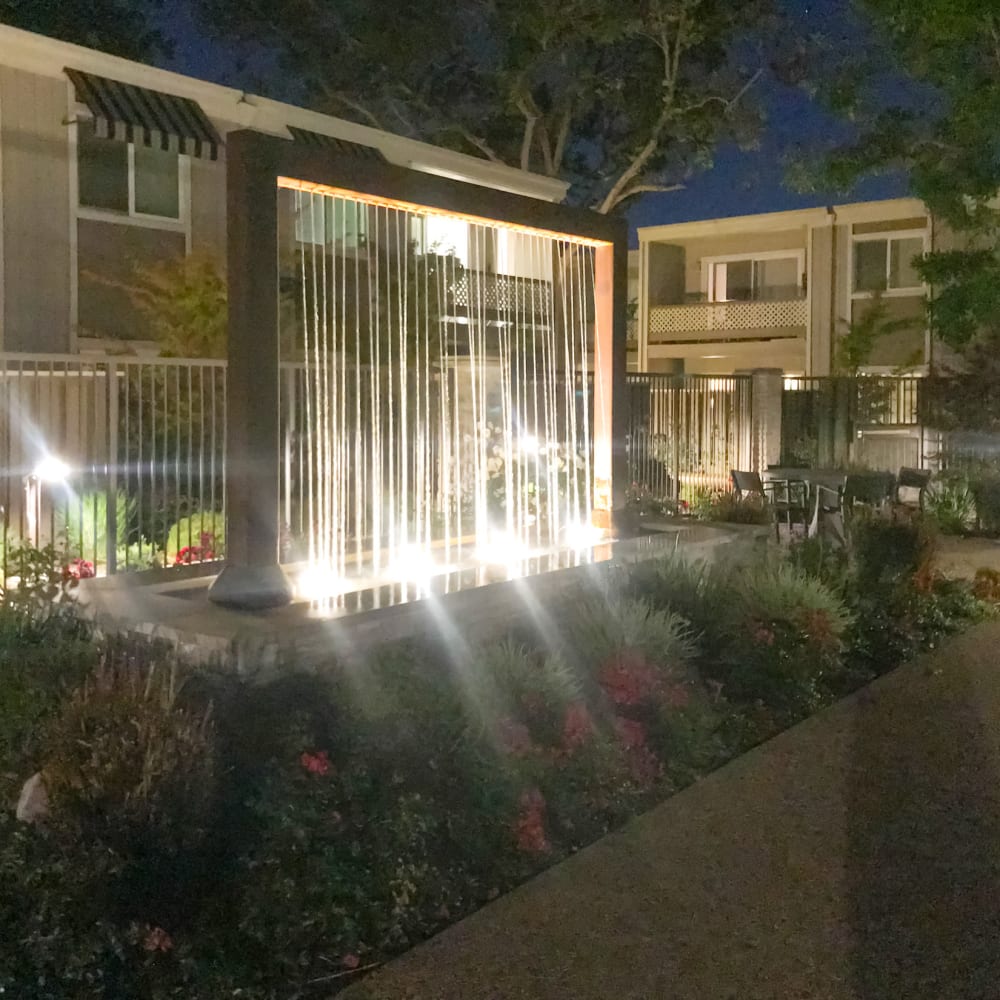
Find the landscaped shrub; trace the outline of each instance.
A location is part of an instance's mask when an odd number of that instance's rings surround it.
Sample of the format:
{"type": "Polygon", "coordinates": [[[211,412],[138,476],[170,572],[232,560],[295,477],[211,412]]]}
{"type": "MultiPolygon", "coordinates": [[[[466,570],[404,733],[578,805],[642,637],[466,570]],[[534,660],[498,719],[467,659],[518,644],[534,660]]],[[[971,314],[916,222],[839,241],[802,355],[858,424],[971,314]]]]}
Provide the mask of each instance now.
{"type": "Polygon", "coordinates": [[[910,519],[886,519],[876,514],[858,514],[852,520],[850,526],[850,547],[857,587],[860,593],[878,593],[900,585],[907,586],[914,584],[926,588],[933,576],[933,566],[937,548],[936,532],[930,519],[918,516],[910,519]]]}
{"type": "Polygon", "coordinates": [[[165,546],[166,565],[190,564],[224,558],[225,552],[225,517],[220,511],[197,511],[178,520],[168,531],[165,546]]]}
{"type": "Polygon", "coordinates": [[[746,569],[730,581],[729,596],[718,625],[726,642],[718,659],[703,666],[706,674],[721,683],[723,696],[739,702],[759,701],[788,718],[804,714],[823,701],[825,681],[841,668],[844,633],[851,618],[839,598],[820,582],[790,564],[764,561],[746,569]]]}
{"type": "Polygon", "coordinates": [[[708,521],[763,525],[771,522],[771,514],[763,498],[749,495],[738,497],[734,492],[699,492],[692,507],[692,512],[697,518],[708,521]]]}
{"type": "Polygon", "coordinates": [[[903,539],[897,562],[876,572],[869,554],[856,552],[846,568],[809,544],[784,559],[732,548],[711,568],[672,558],[633,567],[548,609],[544,632],[498,643],[468,645],[462,638],[388,646],[362,663],[334,664],[307,676],[285,663],[255,677],[186,669],[158,647],[104,638],[89,644],[86,630],[64,617],[41,620],[0,607],[0,671],[23,659],[15,712],[0,699],[0,786],[9,800],[22,780],[40,770],[50,799],[46,822],[30,825],[0,813],[0,986],[10,995],[62,1000],[114,1000],[327,998],[359,971],[416,943],[601,835],[760,739],[983,612],[970,588],[936,579],[920,523],[864,525],[859,535],[879,553],[903,539]],[[884,581],[883,589],[862,590],[860,579],[884,581]]]}
{"type": "Polygon", "coordinates": [[[931,481],[925,493],[925,511],[929,517],[933,519],[940,531],[946,534],[963,534],[974,526],[976,519],[976,505],[974,492],[967,477],[962,472],[949,472],[937,475],[931,481]]]}

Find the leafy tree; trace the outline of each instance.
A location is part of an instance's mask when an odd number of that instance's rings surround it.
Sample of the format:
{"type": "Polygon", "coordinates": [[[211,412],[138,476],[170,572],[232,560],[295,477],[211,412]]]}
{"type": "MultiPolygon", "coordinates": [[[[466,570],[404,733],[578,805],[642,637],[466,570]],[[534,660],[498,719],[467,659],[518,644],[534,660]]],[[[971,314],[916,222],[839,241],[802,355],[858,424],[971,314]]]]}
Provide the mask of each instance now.
{"type": "MultiPolygon", "coordinates": [[[[880,339],[894,333],[912,330],[919,324],[914,317],[891,318],[888,302],[881,293],[876,293],[858,318],[849,323],[845,323],[843,332],[837,343],[837,355],[838,369],[844,374],[857,375],[861,368],[869,364],[880,339]]],[[[907,360],[902,367],[912,367],[921,363],[923,353],[922,348],[915,358],[907,360]]]]}
{"type": "Polygon", "coordinates": [[[822,91],[831,107],[854,124],[854,136],[830,154],[811,179],[844,190],[865,174],[905,169],[913,192],[925,202],[936,217],[961,236],[964,249],[932,253],[921,260],[921,274],[935,290],[928,307],[935,335],[954,348],[965,349],[979,335],[1000,340],[1000,218],[996,198],[1000,185],[1000,10],[997,0],[854,0],[854,11],[867,21],[869,43],[822,91]]]}
{"type": "Polygon", "coordinates": [[[170,54],[170,44],[164,34],[151,23],[151,15],[162,4],[160,0],[45,0],[0,0],[0,22],[55,38],[108,52],[131,59],[146,60],[160,54],[170,54]]]}
{"type": "Polygon", "coordinates": [[[419,0],[404,5],[352,0],[198,0],[207,25],[226,37],[274,47],[302,87],[301,99],[324,111],[572,182],[573,201],[609,213],[641,193],[676,189],[693,170],[710,166],[713,149],[723,140],[752,141],[762,121],[753,93],[773,60],[764,39],[775,26],[771,0],[628,0],[614,5],[602,0],[419,0]]]}

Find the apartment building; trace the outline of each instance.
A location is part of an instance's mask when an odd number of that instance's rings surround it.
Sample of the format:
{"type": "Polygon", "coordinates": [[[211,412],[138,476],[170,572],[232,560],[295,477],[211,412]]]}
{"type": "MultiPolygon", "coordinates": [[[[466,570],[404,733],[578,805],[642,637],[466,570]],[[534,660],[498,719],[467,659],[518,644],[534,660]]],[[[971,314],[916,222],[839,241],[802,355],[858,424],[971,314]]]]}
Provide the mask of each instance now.
{"type": "MultiPolygon", "coordinates": [[[[338,154],[365,157],[547,201],[562,201],[565,183],[286,104],[0,25],[0,351],[43,353],[119,350],[141,350],[151,336],[126,289],[136,268],[194,253],[212,255],[224,269],[226,240],[226,134],[248,128],[335,150],[338,154]]],[[[419,233],[426,242],[445,246],[474,274],[511,274],[516,281],[536,278],[513,245],[472,246],[465,226],[452,231],[419,233]]],[[[364,219],[347,219],[341,227],[348,240],[360,241],[364,219]]],[[[308,241],[309,220],[302,220],[300,239],[308,241]]]]}
{"type": "Polygon", "coordinates": [[[637,301],[636,334],[629,356],[632,371],[721,374],[754,368],[779,368],[788,375],[828,375],[839,370],[839,340],[878,303],[887,332],[878,338],[865,367],[872,372],[923,371],[932,363],[934,348],[924,319],[927,290],[913,263],[921,254],[954,245],[953,236],[933,219],[919,199],[896,199],[640,228],[635,295],[637,301]]]}

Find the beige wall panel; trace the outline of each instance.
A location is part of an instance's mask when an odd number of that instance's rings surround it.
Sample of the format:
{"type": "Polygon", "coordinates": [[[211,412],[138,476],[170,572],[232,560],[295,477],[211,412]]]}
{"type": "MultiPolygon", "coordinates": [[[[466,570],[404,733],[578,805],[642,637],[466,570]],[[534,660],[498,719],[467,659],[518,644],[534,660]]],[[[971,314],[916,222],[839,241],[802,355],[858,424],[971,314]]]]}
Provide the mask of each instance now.
{"type": "Polygon", "coordinates": [[[134,282],[133,272],[136,267],[185,256],[185,236],[181,233],[82,219],[79,224],[79,332],[81,337],[95,337],[122,340],[151,340],[153,335],[144,316],[136,310],[128,293],[123,287],[134,282]]]}
{"type": "Polygon", "coordinates": [[[729,236],[714,236],[676,241],[685,249],[686,276],[685,280],[687,296],[696,296],[702,292],[702,258],[724,256],[781,250],[800,251],[806,248],[807,231],[803,226],[793,230],[752,234],[736,234],[729,236]]]}
{"type": "Polygon", "coordinates": [[[2,347],[7,351],[62,352],[71,348],[70,313],[70,204],[69,130],[67,124],[67,82],[0,67],[0,153],[2,157],[3,285],[2,347]]]}
{"type": "Polygon", "coordinates": [[[227,202],[225,152],[220,148],[219,160],[214,161],[192,157],[190,165],[191,242],[192,252],[210,254],[224,271],[226,264],[226,216],[227,202]]]}
{"type": "MultiPolygon", "coordinates": [[[[909,297],[886,298],[887,320],[905,319],[912,322],[912,327],[880,338],[876,343],[869,363],[874,366],[887,366],[896,367],[925,363],[925,312],[923,298],[909,297]]],[[[861,319],[871,300],[859,299],[853,301],[853,315],[855,323],[861,319]]]]}

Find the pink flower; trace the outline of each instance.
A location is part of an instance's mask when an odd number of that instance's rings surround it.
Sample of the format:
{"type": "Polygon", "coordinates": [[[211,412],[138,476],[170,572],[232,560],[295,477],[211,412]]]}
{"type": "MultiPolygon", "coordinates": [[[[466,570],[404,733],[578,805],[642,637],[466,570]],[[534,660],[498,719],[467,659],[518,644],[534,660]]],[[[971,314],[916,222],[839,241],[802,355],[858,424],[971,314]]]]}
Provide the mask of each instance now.
{"type": "Polygon", "coordinates": [[[96,577],[96,570],[93,562],[80,558],[70,560],[70,563],[63,568],[63,580],[75,580],[88,579],[96,577]]]}
{"type": "Polygon", "coordinates": [[[353,970],[358,968],[360,964],[360,959],[356,954],[350,953],[351,954],[344,955],[342,959],[342,964],[346,969],[353,970]]]}
{"type": "Polygon", "coordinates": [[[551,848],[546,836],[544,827],[545,811],[545,801],[540,791],[533,789],[522,794],[520,801],[520,812],[514,824],[514,833],[519,849],[530,854],[547,853],[551,848]]]}
{"type": "Polygon", "coordinates": [[[149,929],[143,941],[143,947],[146,952],[153,952],[166,953],[173,949],[173,941],[169,934],[164,930],[157,926],[149,929]]]}
{"type": "Polygon", "coordinates": [[[598,682],[615,705],[624,706],[641,704],[656,692],[660,680],[657,672],[640,651],[631,649],[622,651],[603,665],[598,676],[598,682]]]}
{"type": "Polygon", "coordinates": [[[504,717],[497,722],[496,731],[497,740],[504,752],[514,756],[523,756],[532,750],[532,741],[529,731],[525,725],[519,721],[510,717],[504,717]]]}
{"type": "Polygon", "coordinates": [[[630,769],[636,781],[643,786],[651,785],[662,773],[662,765],[646,743],[647,733],[642,723],[618,716],[615,720],[615,729],[625,752],[630,769]]]}
{"type": "Polygon", "coordinates": [[[331,765],[326,751],[318,751],[317,753],[303,752],[300,758],[300,762],[302,766],[308,773],[320,775],[325,775],[329,773],[331,765]]]}
{"type": "Polygon", "coordinates": [[[574,702],[568,706],[564,715],[562,741],[564,749],[571,750],[584,744],[593,732],[593,723],[586,705],[581,702],[574,702]]]}

